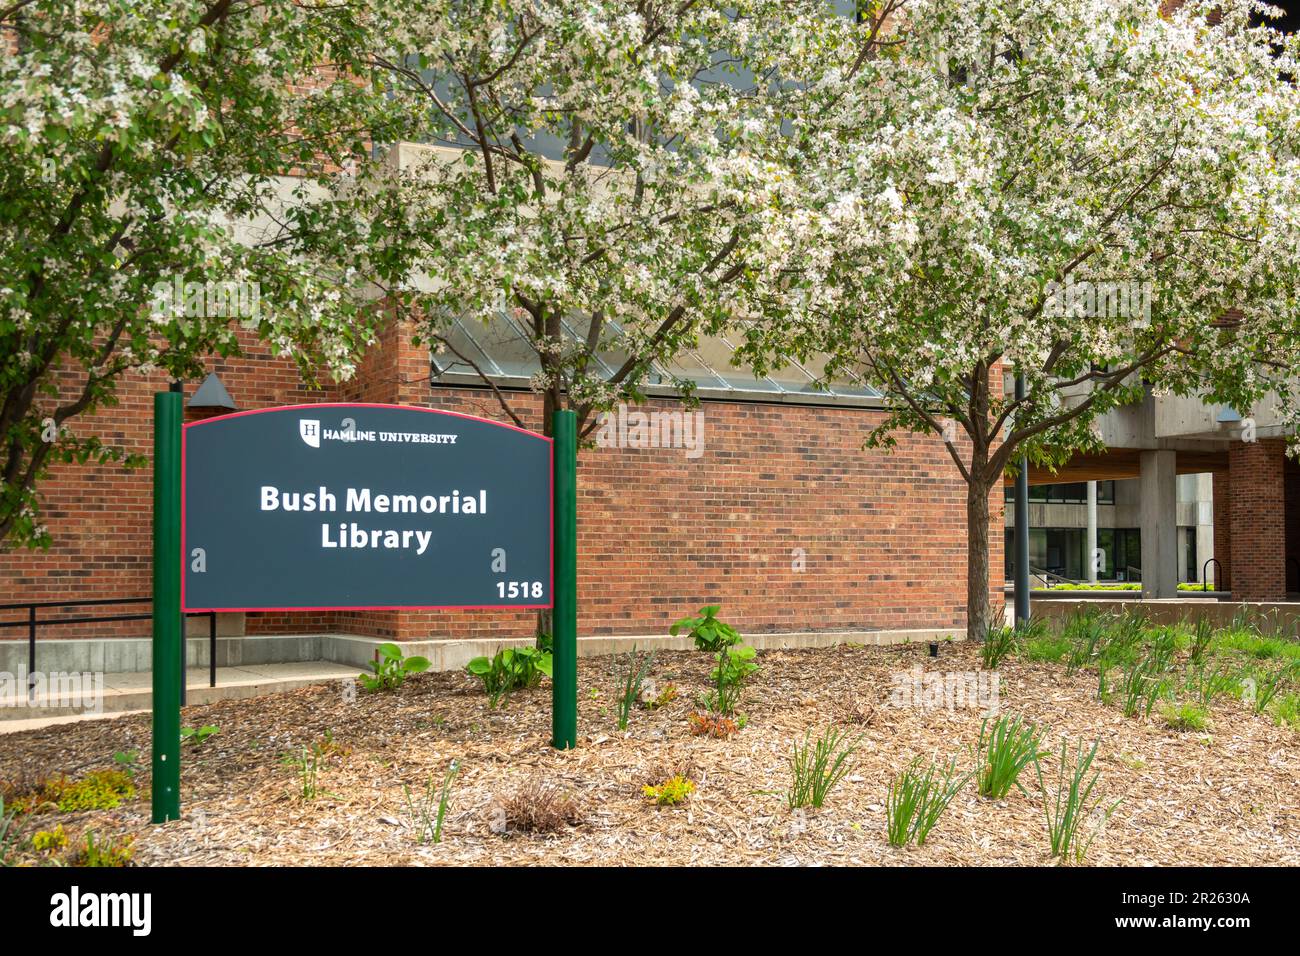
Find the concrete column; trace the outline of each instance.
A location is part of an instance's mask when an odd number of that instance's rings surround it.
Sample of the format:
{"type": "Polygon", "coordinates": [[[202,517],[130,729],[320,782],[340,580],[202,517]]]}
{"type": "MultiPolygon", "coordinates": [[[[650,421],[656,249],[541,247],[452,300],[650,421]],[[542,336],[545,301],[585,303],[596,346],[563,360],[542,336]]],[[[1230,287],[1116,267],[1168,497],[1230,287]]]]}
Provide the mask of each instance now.
{"type": "Polygon", "coordinates": [[[1178,580],[1176,451],[1168,450],[1141,451],[1140,464],[1140,506],[1142,573],[1142,592],[1144,599],[1176,597],[1178,580]]]}
{"type": "Polygon", "coordinates": [[[1086,578],[1089,583],[1096,583],[1098,579],[1097,540],[1097,481],[1087,481],[1087,523],[1085,543],[1086,578]]]}

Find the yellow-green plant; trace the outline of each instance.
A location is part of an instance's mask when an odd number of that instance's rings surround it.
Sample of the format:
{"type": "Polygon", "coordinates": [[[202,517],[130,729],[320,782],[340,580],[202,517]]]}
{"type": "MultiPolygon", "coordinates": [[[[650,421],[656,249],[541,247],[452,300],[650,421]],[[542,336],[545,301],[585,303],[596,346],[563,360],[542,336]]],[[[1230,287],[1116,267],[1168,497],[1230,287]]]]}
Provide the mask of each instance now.
{"type": "Polygon", "coordinates": [[[32,838],[32,847],[37,853],[49,854],[64,849],[68,844],[68,837],[63,827],[60,823],[52,830],[42,830],[35,833],[32,838]]]}
{"type": "Polygon", "coordinates": [[[667,806],[679,804],[687,800],[696,789],[695,783],[690,779],[680,775],[676,775],[657,785],[647,785],[642,788],[645,796],[653,800],[657,806],[667,806]]]}

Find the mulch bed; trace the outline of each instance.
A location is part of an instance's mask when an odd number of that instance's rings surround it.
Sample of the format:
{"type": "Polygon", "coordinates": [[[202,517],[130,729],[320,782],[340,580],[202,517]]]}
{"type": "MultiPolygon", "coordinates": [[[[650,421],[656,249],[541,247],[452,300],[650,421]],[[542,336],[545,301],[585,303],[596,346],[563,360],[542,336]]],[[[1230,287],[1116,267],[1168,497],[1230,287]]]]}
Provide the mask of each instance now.
{"type": "MultiPolygon", "coordinates": [[[[661,653],[650,677],[660,689],[671,681],[682,695],[660,710],[634,710],[628,732],[616,730],[614,708],[623,658],[593,658],[580,661],[580,747],[563,753],[549,747],[550,685],[514,694],[499,710],[489,710],[477,681],[459,672],[418,675],[394,694],[347,696],[336,683],[283,694],[186,708],[185,726],[216,725],[221,731],[200,746],[184,748],[182,821],[151,827],[147,794],[113,810],[31,816],[27,830],[63,824],[75,838],[87,829],[134,838],[135,862],[143,865],[645,864],[1038,865],[1052,863],[1032,767],[1022,777],[1033,797],[1015,791],[1003,801],[981,799],[971,782],[954,800],[923,848],[894,849],[886,843],[884,807],[889,780],[914,757],[959,758],[969,768],[982,712],[892,706],[896,675],[917,666],[943,671],[976,671],[978,649],[955,643],[931,661],[922,647],[766,651],[740,706],[748,724],[729,741],[691,735],[687,719],[712,667],[711,654],[661,653]],[[862,736],[849,773],[822,809],[791,813],[784,801],[791,744],[835,722],[862,736]],[[541,783],[578,801],[581,821],[544,835],[501,825],[512,796],[541,783]],[[441,844],[419,845],[410,826],[403,784],[419,795],[430,775],[440,780],[453,759],[459,762],[441,844]],[[328,739],[316,800],[301,799],[299,774],[283,758],[328,739]],[[684,769],[699,785],[687,803],[657,809],[641,789],[684,769]]],[[[1011,659],[1000,667],[1000,709],[1049,727],[1048,748],[1059,753],[1060,739],[1098,741],[1099,792],[1107,804],[1121,801],[1086,856],[1092,865],[1300,865],[1300,735],[1232,698],[1215,700],[1208,731],[1175,733],[1156,718],[1129,718],[1095,699],[1096,675],[1011,659]]],[[[137,750],[144,765],[139,782],[148,788],[149,717],[131,716],[11,734],[0,738],[0,782],[111,768],[114,752],[137,750]]],[[[1054,781],[1055,758],[1048,758],[1045,774],[1054,781]]]]}

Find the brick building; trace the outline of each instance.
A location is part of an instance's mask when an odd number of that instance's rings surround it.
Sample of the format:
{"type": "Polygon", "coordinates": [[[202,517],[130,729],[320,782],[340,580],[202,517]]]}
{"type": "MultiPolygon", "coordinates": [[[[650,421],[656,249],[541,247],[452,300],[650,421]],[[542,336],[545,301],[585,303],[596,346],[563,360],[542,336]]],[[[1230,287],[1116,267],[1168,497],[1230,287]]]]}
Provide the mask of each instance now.
{"type": "MultiPolygon", "coordinates": [[[[869,394],[818,395],[804,382],[781,385],[729,368],[728,382],[702,381],[703,444],[699,449],[612,447],[584,448],[579,457],[579,635],[662,635],[671,622],[707,603],[722,603],[724,617],[746,633],[849,632],[871,639],[902,631],[961,633],[965,625],[965,487],[938,437],[906,435],[891,453],[863,449],[864,440],[883,415],[869,394]]],[[[0,552],[1,603],[147,596],[151,590],[151,472],[90,464],[56,467],[41,488],[54,543],[48,552],[0,552]]],[[[506,420],[491,391],[463,384],[453,370],[440,369],[402,326],[389,326],[366,356],[353,382],[314,391],[303,386],[292,363],[272,356],[250,339],[244,357],[210,364],[239,409],[329,401],[359,401],[420,405],[506,420]]],[[[220,633],[230,636],[338,634],[401,640],[529,637],[535,629],[533,612],[482,610],[223,614],[220,633]]],[[[156,375],[125,381],[118,406],[100,411],[94,425],[106,440],[147,456],[152,452],[152,393],[168,386],[156,375]]],[[[148,621],[42,629],[41,639],[148,635],[148,621]]],[[[993,534],[990,590],[1000,608],[1002,588],[1001,534],[993,534]]],[[[527,426],[541,430],[541,400],[520,391],[527,426]]],[[[680,409],[680,403],[662,392],[645,409],[680,409]]],[[[995,494],[992,522],[1002,523],[1001,491],[995,494]]],[[[221,411],[189,408],[189,421],[221,411]]],[[[185,383],[186,401],[192,400],[199,382],[185,383]]]]}

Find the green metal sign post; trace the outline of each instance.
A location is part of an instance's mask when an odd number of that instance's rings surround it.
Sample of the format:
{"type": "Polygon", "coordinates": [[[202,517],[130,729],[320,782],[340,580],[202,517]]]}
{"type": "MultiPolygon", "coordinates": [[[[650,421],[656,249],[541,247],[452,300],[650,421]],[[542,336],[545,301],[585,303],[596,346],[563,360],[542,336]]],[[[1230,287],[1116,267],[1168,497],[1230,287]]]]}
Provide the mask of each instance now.
{"type": "Polygon", "coordinates": [[[154,394],[155,429],[154,474],[152,671],[153,693],[152,757],[152,822],[156,824],[180,818],[180,712],[184,662],[180,588],[181,574],[181,464],[182,394],[173,391],[154,394]]]}
{"type": "Polygon", "coordinates": [[[553,746],[559,749],[573,749],[577,741],[577,544],[576,481],[577,441],[576,416],[572,411],[559,410],[553,415],[554,495],[553,689],[552,723],[553,746]]]}

